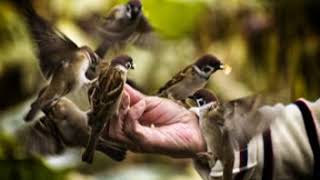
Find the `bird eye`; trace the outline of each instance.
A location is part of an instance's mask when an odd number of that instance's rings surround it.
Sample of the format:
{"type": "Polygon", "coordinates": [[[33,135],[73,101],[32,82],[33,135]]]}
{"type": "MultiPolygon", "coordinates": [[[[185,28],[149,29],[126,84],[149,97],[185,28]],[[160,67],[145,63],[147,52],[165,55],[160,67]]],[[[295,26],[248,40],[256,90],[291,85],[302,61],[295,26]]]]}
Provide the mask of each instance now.
{"type": "Polygon", "coordinates": [[[203,72],[207,73],[212,71],[212,68],[208,66],[207,66],[202,69],[203,71],[203,72]]]}
{"type": "Polygon", "coordinates": [[[204,99],[200,98],[201,99],[197,99],[197,103],[199,107],[205,105],[205,103],[204,99]]]}
{"type": "Polygon", "coordinates": [[[131,7],[129,5],[127,6],[126,7],[126,11],[129,11],[127,12],[131,11],[131,7]]]}
{"type": "Polygon", "coordinates": [[[130,65],[132,64],[128,62],[127,64],[126,62],[126,68],[129,69],[133,66],[130,65]]]}

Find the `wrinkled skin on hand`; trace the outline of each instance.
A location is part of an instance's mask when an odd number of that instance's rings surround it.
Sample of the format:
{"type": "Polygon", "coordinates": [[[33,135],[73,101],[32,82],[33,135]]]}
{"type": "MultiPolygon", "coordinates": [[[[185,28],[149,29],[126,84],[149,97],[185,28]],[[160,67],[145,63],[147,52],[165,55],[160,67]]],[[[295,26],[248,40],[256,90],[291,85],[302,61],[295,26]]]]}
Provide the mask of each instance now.
{"type": "Polygon", "coordinates": [[[120,109],[119,119],[111,122],[109,127],[105,128],[104,138],[110,138],[114,141],[124,144],[133,152],[162,154],[180,158],[188,158],[196,156],[196,153],[206,151],[206,146],[199,126],[198,119],[195,114],[174,102],[170,100],[153,96],[146,96],[126,85],[120,109]]]}

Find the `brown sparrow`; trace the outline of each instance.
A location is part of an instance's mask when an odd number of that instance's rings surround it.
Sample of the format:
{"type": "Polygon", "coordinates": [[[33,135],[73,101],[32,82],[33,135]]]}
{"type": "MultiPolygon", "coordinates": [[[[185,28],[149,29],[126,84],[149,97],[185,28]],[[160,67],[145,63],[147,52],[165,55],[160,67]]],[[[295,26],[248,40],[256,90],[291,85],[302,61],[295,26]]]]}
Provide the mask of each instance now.
{"type": "MultiPolygon", "coordinates": [[[[56,127],[57,133],[60,138],[61,138],[63,143],[70,147],[85,147],[89,139],[90,128],[88,125],[88,118],[87,114],[79,109],[73,102],[66,98],[60,98],[46,113],[46,117],[48,121],[52,121],[56,127]]],[[[117,144],[103,139],[99,137],[97,144],[96,149],[104,153],[114,160],[120,161],[124,159],[126,154],[126,150],[117,144]]]]}
{"type": "Polygon", "coordinates": [[[127,71],[130,69],[134,69],[133,61],[131,57],[125,55],[114,58],[111,62],[111,64],[101,68],[101,71],[96,84],[90,92],[92,93],[90,96],[91,110],[89,114],[89,124],[91,127],[91,132],[90,136],[85,152],[83,153],[82,160],[86,162],[91,163],[93,159],[94,154],[94,150],[97,144],[97,142],[104,128],[108,126],[108,122],[112,120],[116,120],[118,116],[119,107],[122,97],[123,91],[127,76],[127,71]]]}
{"type": "Polygon", "coordinates": [[[88,80],[85,74],[91,64],[98,60],[98,56],[87,46],[79,47],[71,40],[58,30],[51,24],[38,15],[37,14],[28,0],[16,0],[16,3],[19,9],[25,17],[28,25],[29,25],[32,37],[38,48],[38,56],[41,70],[45,78],[50,81],[48,85],[43,88],[40,92],[37,99],[31,104],[31,109],[26,116],[24,120],[29,121],[33,120],[39,110],[48,107],[54,101],[76,90],[85,84],[92,82],[93,81],[88,80]]]}
{"type": "Polygon", "coordinates": [[[183,70],[178,73],[169,81],[162,87],[158,90],[158,96],[172,99],[177,100],[184,100],[195,93],[198,90],[204,88],[208,81],[211,75],[218,70],[225,70],[229,72],[225,72],[228,74],[231,70],[229,66],[225,65],[219,60],[215,57],[211,55],[204,55],[195,62],[195,63],[188,66],[183,70]]]}
{"type": "Polygon", "coordinates": [[[142,5],[140,0],[130,0],[125,4],[119,5],[112,9],[110,13],[106,17],[101,20],[100,25],[98,25],[99,30],[101,35],[100,35],[103,40],[101,44],[97,47],[96,53],[102,58],[104,57],[108,49],[115,44],[119,44],[124,43],[129,40],[138,39],[141,35],[146,33],[151,32],[152,28],[145,17],[142,12],[142,5]]]}
{"type": "Polygon", "coordinates": [[[217,160],[221,160],[223,167],[223,180],[232,180],[232,172],[234,160],[234,150],[239,149],[248,143],[251,138],[267,129],[275,118],[275,112],[270,106],[266,106],[263,95],[259,95],[238,99],[223,103],[219,102],[212,92],[204,89],[200,89],[193,96],[189,97],[196,102],[198,108],[192,108],[190,109],[198,114],[199,118],[200,127],[204,136],[207,146],[208,153],[200,153],[198,154],[200,158],[207,158],[210,168],[214,167],[217,160]]]}

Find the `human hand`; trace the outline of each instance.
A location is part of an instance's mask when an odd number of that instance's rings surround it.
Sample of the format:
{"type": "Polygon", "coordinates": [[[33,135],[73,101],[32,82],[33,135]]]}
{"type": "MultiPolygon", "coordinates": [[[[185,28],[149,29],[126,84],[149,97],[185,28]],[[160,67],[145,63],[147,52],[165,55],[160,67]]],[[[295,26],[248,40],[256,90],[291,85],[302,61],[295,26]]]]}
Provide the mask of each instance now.
{"type": "Polygon", "coordinates": [[[206,151],[205,143],[201,133],[197,117],[194,113],[189,111],[171,100],[152,96],[146,96],[135,90],[129,86],[125,86],[125,91],[120,109],[119,119],[111,122],[109,127],[106,131],[106,136],[117,142],[126,144],[129,149],[135,152],[148,153],[156,153],[168,155],[174,157],[179,157],[183,158],[188,157],[192,157],[199,152],[206,151]]]}

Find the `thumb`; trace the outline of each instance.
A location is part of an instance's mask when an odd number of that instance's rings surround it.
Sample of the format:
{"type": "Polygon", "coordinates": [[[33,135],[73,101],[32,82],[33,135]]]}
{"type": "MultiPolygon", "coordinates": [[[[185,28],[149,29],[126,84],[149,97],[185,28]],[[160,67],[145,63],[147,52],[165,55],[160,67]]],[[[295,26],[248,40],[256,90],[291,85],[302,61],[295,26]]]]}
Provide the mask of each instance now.
{"type": "Polygon", "coordinates": [[[139,118],[140,119],[146,108],[146,104],[145,100],[142,100],[140,101],[130,108],[127,114],[126,120],[128,124],[138,123],[139,118]]]}
{"type": "Polygon", "coordinates": [[[124,88],[126,93],[130,96],[130,105],[133,105],[140,101],[141,99],[145,97],[142,93],[136,90],[130,86],[126,84],[124,88]]]}

